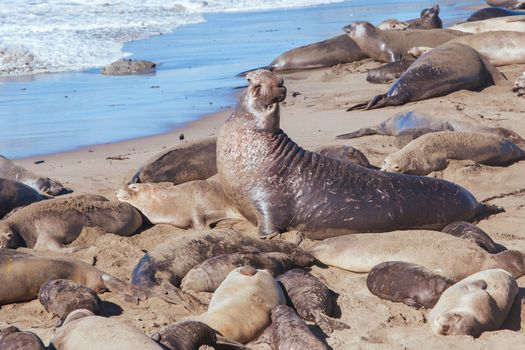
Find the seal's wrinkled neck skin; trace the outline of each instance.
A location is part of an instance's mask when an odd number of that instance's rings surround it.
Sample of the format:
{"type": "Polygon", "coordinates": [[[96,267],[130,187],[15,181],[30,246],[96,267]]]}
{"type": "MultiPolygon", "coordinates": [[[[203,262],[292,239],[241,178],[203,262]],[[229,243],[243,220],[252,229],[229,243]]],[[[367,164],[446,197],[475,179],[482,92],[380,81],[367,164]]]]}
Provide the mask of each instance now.
{"type": "Polygon", "coordinates": [[[248,74],[246,78],[250,84],[241,96],[237,108],[236,115],[241,116],[247,120],[252,128],[265,131],[274,131],[278,130],[280,125],[279,102],[285,101],[286,93],[286,89],[283,85],[283,79],[270,71],[261,69],[248,74]]]}

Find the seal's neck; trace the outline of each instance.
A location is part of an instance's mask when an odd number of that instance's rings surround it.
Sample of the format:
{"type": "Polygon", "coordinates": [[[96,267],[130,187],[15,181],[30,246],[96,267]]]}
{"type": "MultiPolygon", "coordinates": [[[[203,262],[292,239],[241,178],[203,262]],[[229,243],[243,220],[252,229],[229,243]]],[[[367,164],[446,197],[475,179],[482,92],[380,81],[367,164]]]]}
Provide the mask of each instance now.
{"type": "Polygon", "coordinates": [[[241,97],[237,106],[235,116],[244,120],[247,127],[256,130],[271,132],[275,132],[280,130],[280,107],[278,102],[272,104],[266,107],[259,102],[256,97],[247,91],[246,91],[241,97]]]}

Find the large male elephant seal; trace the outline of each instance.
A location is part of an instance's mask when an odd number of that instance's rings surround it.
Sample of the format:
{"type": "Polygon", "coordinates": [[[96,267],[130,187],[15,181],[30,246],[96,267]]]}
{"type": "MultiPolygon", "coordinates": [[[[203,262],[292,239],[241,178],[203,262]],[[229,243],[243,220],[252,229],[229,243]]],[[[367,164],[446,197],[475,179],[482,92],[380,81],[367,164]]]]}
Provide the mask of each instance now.
{"type": "Polygon", "coordinates": [[[244,216],[258,226],[261,235],[298,229],[314,239],[355,232],[382,232],[395,229],[426,228],[439,229],[454,221],[470,219],[487,210],[486,206],[477,202],[471,194],[461,187],[442,180],[384,173],[350,164],[346,164],[302,149],[280,129],[279,102],[284,100],[286,92],[282,79],[265,70],[260,70],[247,75],[250,85],[241,96],[236,110],[225,123],[219,133],[217,151],[219,178],[225,192],[244,216]]]}
{"type": "Polygon", "coordinates": [[[434,4],[431,8],[427,8],[423,9],[421,13],[419,18],[405,21],[401,21],[393,19],[388,19],[379,24],[377,28],[384,30],[394,30],[417,29],[433,29],[444,28],[441,20],[439,17],[439,13],[440,9],[438,4],[434,4]]]}
{"type": "Polygon", "coordinates": [[[393,62],[398,60],[407,55],[408,50],[416,46],[421,46],[436,47],[464,34],[460,32],[442,29],[415,30],[399,31],[384,31],[367,22],[358,21],[342,28],[353,41],[370,57],[378,61],[385,62],[393,62]]]}
{"type": "Polygon", "coordinates": [[[492,268],[501,268],[507,270],[516,278],[525,275],[525,256],[521,251],[509,250],[496,254],[490,254],[473,242],[447,234],[435,231],[409,230],[380,233],[372,233],[354,234],[326,239],[307,250],[318,260],[324,264],[359,273],[367,273],[375,266],[386,261],[403,261],[421,265],[450,279],[457,281],[479,271],[492,268]]]}
{"type": "MultiPolygon", "coordinates": [[[[459,31],[467,33],[478,33],[492,31],[512,31],[525,32],[525,15],[518,15],[514,16],[509,16],[493,18],[488,19],[479,21],[469,22],[458,24],[450,27],[451,30],[459,31]]],[[[428,46],[426,45],[420,45],[423,46],[428,46]]]]}
{"type": "Polygon", "coordinates": [[[486,7],[488,8],[483,8],[475,12],[467,18],[467,22],[479,21],[493,18],[511,16],[520,15],[524,15],[525,13],[524,11],[516,11],[510,10],[506,8],[496,7],[486,7]]]}
{"type": "Polygon", "coordinates": [[[98,227],[108,232],[124,236],[131,236],[142,224],[142,218],[137,210],[127,203],[112,201],[98,195],[80,195],[74,197],[60,198],[34,203],[17,211],[4,220],[0,222],[0,248],[16,248],[21,237],[27,247],[37,249],[63,251],[74,251],[78,248],[63,247],[76,240],[84,227],[98,227]]]}
{"type": "Polygon", "coordinates": [[[45,177],[39,176],[16,164],[0,154],[0,178],[8,179],[21,182],[43,193],[55,196],[71,192],[71,190],[65,187],[58,181],[45,177]]]}
{"type": "Polygon", "coordinates": [[[140,299],[145,299],[146,295],[141,289],[129,284],[101,271],[86,263],[78,260],[62,258],[52,258],[27,254],[8,249],[0,249],[0,292],[0,305],[37,299],[40,287],[50,279],[68,279],[81,284],[97,292],[109,290],[135,300],[140,299]]]}
{"type": "Polygon", "coordinates": [[[25,331],[20,331],[17,327],[11,326],[0,331],[0,349],[5,350],[45,350],[46,348],[40,339],[37,335],[31,332],[25,331]]]}
{"type": "Polygon", "coordinates": [[[385,94],[376,96],[367,103],[358,104],[348,109],[348,111],[362,108],[371,109],[402,105],[409,102],[427,99],[446,95],[459,90],[479,91],[504,79],[500,72],[478,52],[470,47],[459,43],[447,43],[434,49],[417,59],[409,68],[391,87],[385,94]]]}
{"type": "Polygon", "coordinates": [[[500,136],[482,133],[474,133],[444,131],[425,134],[411,142],[400,150],[391,154],[384,159],[381,170],[418,175],[426,175],[434,171],[444,170],[448,165],[450,160],[471,160],[481,164],[493,166],[505,166],[525,158],[525,152],[509,140],[500,136]]]}
{"type": "Polygon", "coordinates": [[[43,196],[38,192],[32,188],[22,183],[16,181],[0,178],[0,219],[13,210],[13,209],[46,199],[47,197],[43,196]]]}
{"type": "Polygon", "coordinates": [[[525,9],[525,1],[517,0],[486,0],[486,2],[489,6],[498,7],[503,7],[515,9],[525,9]]]}
{"type": "Polygon", "coordinates": [[[477,337],[483,332],[498,330],[506,319],[519,289],[517,282],[507,271],[500,269],[492,269],[479,272],[465,278],[447,289],[441,296],[439,300],[428,316],[428,322],[436,335],[469,335],[477,337]]]}

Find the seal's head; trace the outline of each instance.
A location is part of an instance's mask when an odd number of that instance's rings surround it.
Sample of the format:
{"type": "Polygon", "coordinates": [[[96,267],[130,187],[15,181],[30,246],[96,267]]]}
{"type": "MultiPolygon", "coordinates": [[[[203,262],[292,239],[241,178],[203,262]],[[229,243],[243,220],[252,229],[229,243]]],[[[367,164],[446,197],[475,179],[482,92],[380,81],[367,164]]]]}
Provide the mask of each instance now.
{"type": "Polygon", "coordinates": [[[395,172],[400,172],[404,173],[409,171],[410,165],[411,164],[405,164],[404,160],[403,162],[403,157],[398,157],[397,153],[393,153],[384,159],[381,168],[382,171],[395,172]]]}
{"type": "Polygon", "coordinates": [[[438,334],[445,335],[471,335],[476,336],[480,334],[479,327],[479,323],[474,316],[465,312],[454,311],[450,311],[443,314],[435,320],[436,328],[438,334]]]}
{"type": "Polygon", "coordinates": [[[36,183],[36,187],[43,193],[54,196],[70,193],[72,192],[72,190],[63,186],[60,182],[49,178],[39,178],[36,183]]]}
{"type": "Polygon", "coordinates": [[[130,184],[118,190],[115,195],[118,200],[123,202],[132,203],[138,198],[143,191],[141,189],[153,187],[149,185],[151,184],[145,183],[133,183],[135,184],[130,184]]]}
{"type": "Polygon", "coordinates": [[[364,21],[356,21],[342,28],[344,32],[351,38],[355,40],[370,36],[370,34],[374,33],[377,29],[375,26],[368,22],[364,21]]]}
{"type": "Polygon", "coordinates": [[[422,11],[420,17],[423,18],[434,18],[438,16],[439,14],[440,8],[438,4],[434,4],[431,8],[427,8],[423,10],[422,11]]]}
{"type": "Polygon", "coordinates": [[[0,221],[0,248],[14,249],[20,246],[19,237],[15,231],[10,223],[4,220],[5,221],[0,221]]]}

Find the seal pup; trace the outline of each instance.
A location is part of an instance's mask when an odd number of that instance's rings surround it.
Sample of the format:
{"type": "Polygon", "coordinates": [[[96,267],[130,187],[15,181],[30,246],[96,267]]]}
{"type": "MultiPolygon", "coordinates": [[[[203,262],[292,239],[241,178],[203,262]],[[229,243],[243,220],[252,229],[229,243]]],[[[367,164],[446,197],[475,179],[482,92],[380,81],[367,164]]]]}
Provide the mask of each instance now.
{"type": "Polygon", "coordinates": [[[470,335],[477,338],[485,331],[492,331],[500,328],[507,316],[519,290],[516,280],[506,271],[502,269],[491,269],[476,273],[463,279],[447,289],[441,296],[439,300],[428,316],[428,321],[434,333],[438,335],[470,335]]]}
{"type": "Polygon", "coordinates": [[[505,166],[525,158],[525,152],[511,141],[502,137],[490,134],[442,131],[426,134],[411,142],[400,150],[389,155],[383,162],[381,170],[385,171],[398,172],[417,175],[426,175],[432,172],[445,169],[448,165],[450,160],[471,160],[481,164],[493,166],[505,166]]]}
{"type": "Polygon", "coordinates": [[[195,180],[203,180],[212,176],[217,173],[216,162],[216,137],[210,137],[204,139],[178,145],[154,157],[143,165],[132,178],[128,183],[147,183],[170,182],[175,185],[195,180]]]}
{"type": "Polygon", "coordinates": [[[219,178],[225,193],[237,207],[241,214],[258,227],[260,234],[265,235],[293,230],[301,231],[309,238],[318,239],[355,232],[382,232],[390,230],[416,228],[439,229],[454,221],[471,219],[479,214],[496,211],[477,202],[473,196],[463,188],[443,180],[386,173],[340,162],[303,149],[287,136],[280,128],[279,102],[284,100],[286,92],[282,80],[269,71],[261,70],[247,75],[250,85],[241,96],[236,110],[223,125],[219,133],[217,151],[219,178]]]}
{"type": "Polygon", "coordinates": [[[347,111],[359,109],[374,109],[389,106],[397,106],[412,102],[446,95],[459,90],[480,91],[489,86],[494,85],[502,81],[503,77],[499,71],[479,53],[470,47],[459,43],[446,43],[434,49],[417,59],[408,69],[390,88],[385,94],[376,96],[367,103],[363,103],[350,107],[347,111]]]}
{"type": "Polygon", "coordinates": [[[72,192],[72,190],[63,186],[59,181],[45,177],[39,176],[16,164],[0,154],[0,178],[12,180],[20,182],[44,194],[55,196],[72,192]]]}
{"type": "Polygon", "coordinates": [[[470,22],[483,20],[493,18],[511,16],[520,15],[524,15],[525,13],[524,11],[515,11],[504,8],[498,7],[486,7],[488,8],[483,8],[475,12],[467,18],[466,22],[470,22]]]}
{"type": "MultiPolygon", "coordinates": [[[[477,21],[458,24],[450,27],[451,30],[459,31],[467,33],[477,33],[493,31],[510,31],[525,32],[525,15],[518,15],[512,16],[500,17],[477,21]]],[[[429,45],[423,45],[433,47],[435,46],[429,45]]],[[[421,46],[419,45],[413,45],[416,46],[421,46]]]]}
{"type": "Polygon", "coordinates": [[[442,22],[439,16],[440,9],[438,4],[434,4],[431,8],[426,8],[422,10],[419,18],[405,21],[401,21],[394,19],[388,19],[382,22],[378,26],[379,29],[386,30],[395,30],[418,29],[436,29],[443,28],[442,22]]]}
{"type": "Polygon", "coordinates": [[[197,229],[211,228],[224,219],[244,219],[225,194],[216,176],[204,180],[196,180],[176,185],[168,182],[154,183],[138,183],[130,184],[116,192],[117,199],[130,204],[137,209],[153,224],[169,224],[184,229],[192,228],[197,229]]]}
{"type": "Polygon", "coordinates": [[[446,277],[441,276],[422,266],[416,264],[400,261],[388,261],[375,266],[372,269],[369,273],[366,281],[368,289],[372,294],[380,298],[396,302],[401,302],[407,305],[418,309],[422,307],[431,308],[436,304],[443,291],[455,283],[452,280],[446,277]]]}
{"type": "Polygon", "coordinates": [[[335,301],[336,297],[335,293],[326,286],[318,279],[302,269],[299,268],[290,270],[276,278],[285,291],[287,297],[299,316],[306,320],[314,322],[326,333],[331,333],[335,329],[344,329],[350,327],[342,322],[330,317],[333,316],[336,302],[335,301]]]}
{"type": "Polygon", "coordinates": [[[454,222],[450,224],[443,228],[442,232],[461,238],[469,240],[475,243],[482,248],[488,252],[492,254],[496,254],[506,250],[506,248],[495,243],[488,234],[481,229],[475,225],[468,222],[460,221],[458,222],[454,222]]]}
{"type": "Polygon", "coordinates": [[[145,299],[146,295],[141,289],[120,280],[84,262],[78,260],[62,258],[53,258],[22,253],[7,249],[0,249],[0,292],[0,305],[29,301],[37,298],[42,285],[51,279],[67,279],[77,282],[98,293],[109,290],[121,295],[127,300],[136,301],[145,299]]]}
{"type": "Polygon", "coordinates": [[[37,335],[31,332],[27,331],[20,331],[17,327],[11,326],[0,331],[0,349],[5,350],[45,350],[46,348],[40,339],[37,335]]]}
{"type": "Polygon", "coordinates": [[[105,231],[123,236],[129,236],[135,233],[142,224],[142,218],[139,212],[129,204],[116,201],[110,201],[100,195],[81,195],[73,197],[61,198],[34,203],[17,211],[4,220],[0,221],[0,248],[17,248],[17,243],[21,237],[27,247],[37,250],[45,250],[73,252],[80,248],[64,247],[77,239],[84,227],[99,227],[105,231]]]}
{"type": "Polygon", "coordinates": [[[238,252],[240,253],[224,254],[208,259],[190,270],[181,281],[181,289],[185,291],[190,290],[197,292],[214,292],[230,272],[236,268],[244,266],[250,266],[256,269],[263,269],[268,271],[274,276],[278,276],[291,269],[299,267],[304,267],[312,265],[314,261],[313,257],[306,253],[295,254],[293,255],[276,252],[263,253],[265,252],[238,252]]]}
{"type": "Polygon", "coordinates": [[[137,329],[127,324],[112,318],[107,318],[95,315],[88,310],[76,310],[84,313],[72,318],[67,318],[51,340],[51,345],[57,350],[90,350],[94,349],[115,350],[127,349],[128,350],[162,350],[163,348],[152,339],[137,329]]]}
{"type": "Polygon", "coordinates": [[[48,281],[41,286],[38,294],[38,298],[40,302],[48,312],[59,317],[60,320],[64,320],[72,311],[79,309],[86,309],[92,311],[95,315],[99,312],[102,302],[95,292],[79,283],[70,280],[62,279],[53,279],[48,281]]]}
{"type": "Polygon", "coordinates": [[[458,281],[474,273],[491,268],[502,268],[510,272],[516,278],[525,274],[525,264],[524,255],[521,251],[509,250],[496,254],[490,254],[473,242],[436,231],[409,230],[380,233],[372,233],[354,234],[326,239],[306,250],[323,264],[341,268],[352,272],[365,273],[370,272],[373,267],[385,261],[403,261],[420,265],[454,281],[458,281]],[[443,252],[447,252],[446,258],[443,257],[443,252]]]}
{"type": "Polygon", "coordinates": [[[384,66],[377,68],[368,70],[367,73],[366,80],[371,83],[380,84],[388,83],[397,79],[409,68],[411,64],[415,62],[415,58],[408,57],[404,57],[397,61],[385,64],[384,66]]]}
{"type": "Polygon", "coordinates": [[[416,46],[423,46],[436,47],[464,34],[460,32],[441,29],[428,29],[426,30],[418,29],[402,31],[385,31],[378,28],[368,22],[358,21],[342,28],[352,40],[353,39],[357,44],[367,55],[375,60],[383,62],[394,62],[406,56],[409,49],[416,46]]]}
{"type": "Polygon", "coordinates": [[[2,218],[16,208],[28,205],[32,203],[47,199],[47,198],[32,188],[22,183],[7,179],[0,178],[0,219],[2,218]]]}
{"type": "Polygon", "coordinates": [[[488,0],[484,1],[490,6],[497,7],[504,7],[514,9],[525,9],[525,1],[515,0],[488,0]]]}

